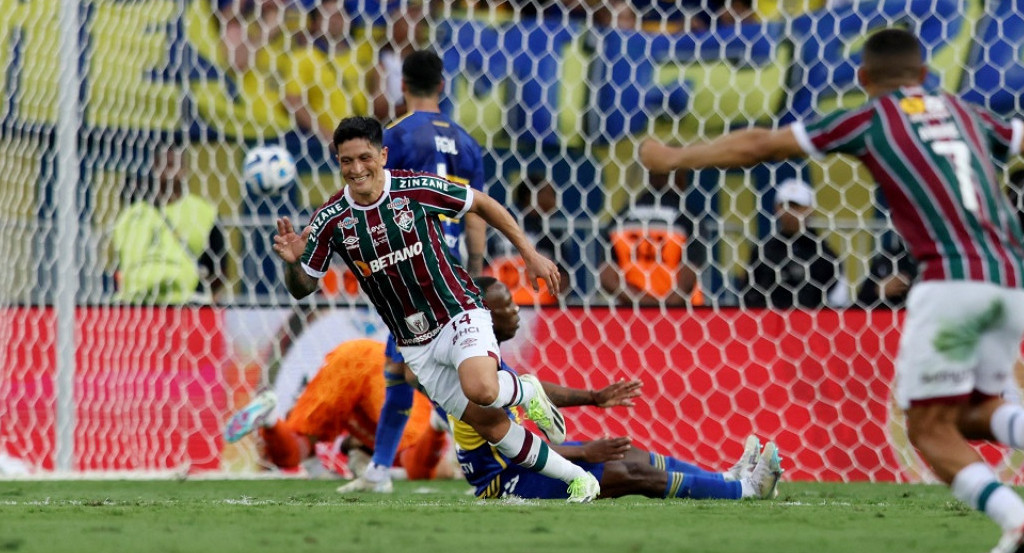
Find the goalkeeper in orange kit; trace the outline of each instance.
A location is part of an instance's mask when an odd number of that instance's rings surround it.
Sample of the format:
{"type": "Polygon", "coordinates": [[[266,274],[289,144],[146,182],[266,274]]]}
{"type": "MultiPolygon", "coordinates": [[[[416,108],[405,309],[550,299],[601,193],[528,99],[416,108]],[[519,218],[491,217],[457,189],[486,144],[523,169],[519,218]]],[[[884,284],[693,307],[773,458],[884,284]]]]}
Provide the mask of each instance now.
{"type": "MultiPolygon", "coordinates": [[[[281,468],[293,468],[314,453],[314,444],[319,441],[332,441],[344,432],[371,450],[375,445],[374,437],[386,390],[383,368],[385,360],[385,344],[366,339],[358,339],[343,343],[329,353],[319,371],[298,399],[285,420],[272,418],[277,402],[273,391],[262,392],[229,420],[225,432],[226,442],[233,443],[257,428],[264,442],[266,459],[281,468]]],[[[416,392],[408,421],[399,443],[396,465],[405,468],[409,479],[432,479],[446,450],[446,433],[431,426],[430,421],[433,405],[423,394],[416,392]]]]}

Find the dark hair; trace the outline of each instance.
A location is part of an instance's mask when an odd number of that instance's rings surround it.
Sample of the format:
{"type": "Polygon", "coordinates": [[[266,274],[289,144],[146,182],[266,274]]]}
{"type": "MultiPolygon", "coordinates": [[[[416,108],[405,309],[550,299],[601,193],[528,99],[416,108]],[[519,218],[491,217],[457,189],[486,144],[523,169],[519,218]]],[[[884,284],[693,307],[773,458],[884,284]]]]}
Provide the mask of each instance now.
{"type": "Polygon", "coordinates": [[[383,144],[383,132],[381,124],[374,118],[362,116],[346,117],[340,121],[333,134],[333,144],[336,147],[347,141],[355,139],[365,139],[373,146],[379,149],[383,144]]]}
{"type": "Polygon", "coordinates": [[[486,294],[486,291],[492,286],[499,282],[495,277],[484,275],[486,276],[479,276],[473,279],[474,282],[481,292],[482,293],[486,294]]]}
{"type": "Polygon", "coordinates": [[[914,34],[904,29],[896,28],[889,28],[877,32],[871,35],[864,44],[863,53],[863,65],[872,78],[879,81],[899,79],[911,79],[915,80],[920,77],[920,72],[923,62],[923,53],[920,42],[914,34]]]}
{"type": "Polygon", "coordinates": [[[402,67],[402,75],[406,88],[407,93],[416,97],[430,97],[437,93],[438,86],[443,82],[443,63],[440,57],[432,51],[424,50],[419,50],[410,54],[404,59],[402,67]]]}
{"type": "Polygon", "coordinates": [[[519,208],[523,208],[530,205],[532,201],[532,194],[534,190],[539,191],[542,185],[548,181],[544,173],[532,172],[527,174],[523,180],[513,191],[513,205],[519,208]]]}

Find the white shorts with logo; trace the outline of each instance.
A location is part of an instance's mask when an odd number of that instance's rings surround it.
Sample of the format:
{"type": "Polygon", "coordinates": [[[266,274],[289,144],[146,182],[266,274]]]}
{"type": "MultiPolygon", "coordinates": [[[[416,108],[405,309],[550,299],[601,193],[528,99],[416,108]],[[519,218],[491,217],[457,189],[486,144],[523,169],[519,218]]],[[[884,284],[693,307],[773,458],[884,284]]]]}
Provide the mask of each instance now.
{"type": "Polygon", "coordinates": [[[448,322],[431,342],[421,346],[400,346],[401,353],[431,400],[437,403],[449,414],[457,419],[461,418],[469,401],[462,389],[457,368],[462,362],[472,357],[489,356],[500,361],[498,343],[493,332],[491,313],[484,309],[474,309],[460,313],[448,322]]]}
{"type": "Polygon", "coordinates": [[[1013,367],[1020,353],[1021,339],[1024,334],[1024,290],[1005,288],[991,283],[972,281],[926,281],[915,284],[911,289],[907,301],[907,311],[896,361],[896,398],[901,408],[906,409],[914,402],[952,398],[965,398],[975,391],[996,397],[1013,387],[1013,367]]]}

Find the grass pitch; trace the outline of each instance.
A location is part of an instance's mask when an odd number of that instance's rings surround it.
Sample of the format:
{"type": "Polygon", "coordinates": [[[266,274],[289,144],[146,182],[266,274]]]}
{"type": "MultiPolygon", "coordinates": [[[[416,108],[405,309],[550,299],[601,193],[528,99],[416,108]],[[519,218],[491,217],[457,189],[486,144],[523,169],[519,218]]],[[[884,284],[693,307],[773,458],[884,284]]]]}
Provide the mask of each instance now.
{"type": "Polygon", "coordinates": [[[479,501],[464,494],[467,487],[461,482],[397,482],[394,496],[341,496],[333,492],[339,481],[261,480],[253,481],[0,481],[0,551],[60,553],[161,552],[377,552],[456,553],[477,551],[598,552],[820,553],[857,552],[987,552],[997,541],[1000,531],[985,517],[956,502],[943,486],[925,485],[782,483],[777,501],[730,501],[652,500],[634,497],[570,506],[561,501],[479,501]]]}

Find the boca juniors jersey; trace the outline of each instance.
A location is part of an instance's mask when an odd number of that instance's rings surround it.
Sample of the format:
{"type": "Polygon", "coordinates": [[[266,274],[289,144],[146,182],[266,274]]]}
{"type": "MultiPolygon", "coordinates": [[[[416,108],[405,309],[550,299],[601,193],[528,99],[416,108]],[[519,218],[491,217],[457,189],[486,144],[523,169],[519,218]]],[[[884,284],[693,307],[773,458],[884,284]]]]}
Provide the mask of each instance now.
{"type": "MultiPolygon", "coordinates": [[[[483,191],[484,179],[481,147],[464,129],[442,113],[414,111],[394,122],[385,129],[383,145],[389,149],[387,168],[393,169],[398,168],[436,174],[456,184],[469,187],[478,191],[483,191]]],[[[464,228],[462,219],[442,215],[440,218],[447,245],[458,260],[464,228]]]]}

